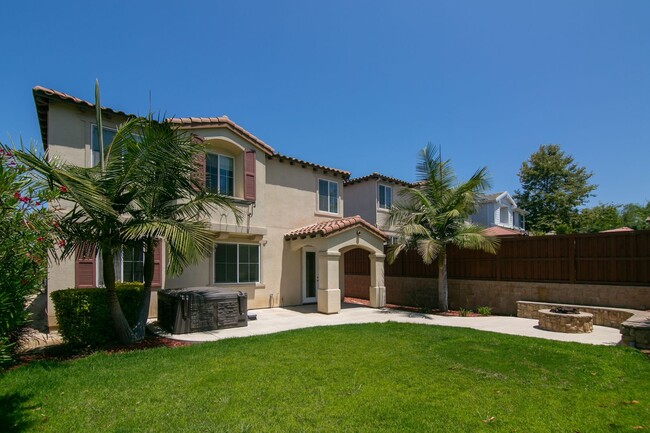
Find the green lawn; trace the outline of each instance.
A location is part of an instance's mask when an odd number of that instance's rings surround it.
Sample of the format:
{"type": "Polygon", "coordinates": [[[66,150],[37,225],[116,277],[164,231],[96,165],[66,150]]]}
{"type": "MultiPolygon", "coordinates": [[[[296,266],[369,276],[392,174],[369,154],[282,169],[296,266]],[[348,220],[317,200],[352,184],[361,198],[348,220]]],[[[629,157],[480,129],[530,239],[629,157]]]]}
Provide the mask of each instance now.
{"type": "Polygon", "coordinates": [[[642,353],[622,347],[601,347],[549,341],[462,329],[408,324],[386,323],[305,329],[273,335],[230,340],[173,349],[165,348],[119,354],[99,353],[76,361],[35,363],[0,375],[0,431],[97,432],[325,432],[430,431],[576,432],[637,431],[650,429],[650,363],[642,353]]]}

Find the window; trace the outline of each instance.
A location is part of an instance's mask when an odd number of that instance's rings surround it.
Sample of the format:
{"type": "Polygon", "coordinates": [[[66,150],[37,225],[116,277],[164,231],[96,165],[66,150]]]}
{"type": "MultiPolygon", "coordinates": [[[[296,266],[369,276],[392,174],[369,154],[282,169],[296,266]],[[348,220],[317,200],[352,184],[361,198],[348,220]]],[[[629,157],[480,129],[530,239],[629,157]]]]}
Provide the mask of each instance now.
{"type": "MultiPolygon", "coordinates": [[[[144,282],[143,270],[144,258],[143,246],[132,246],[130,247],[124,247],[122,251],[115,256],[114,261],[115,277],[116,281],[129,282],[144,282]]],[[[98,286],[104,286],[102,261],[101,254],[98,254],[97,265],[97,272],[98,286]]]]}
{"type": "MultiPolygon", "coordinates": [[[[97,125],[93,124],[91,127],[91,166],[100,165],[100,153],[98,136],[97,131],[97,125]]],[[[111,143],[117,132],[115,129],[103,127],[103,139],[104,149],[105,155],[108,148],[111,143]]]]}
{"type": "Polygon", "coordinates": [[[384,185],[379,185],[379,189],[378,193],[379,197],[379,208],[384,209],[390,209],[392,205],[392,188],[384,185]]]}
{"type": "Polygon", "coordinates": [[[234,197],[234,158],[226,156],[208,153],[206,156],[206,187],[208,191],[234,197]]]}
{"type": "Polygon", "coordinates": [[[255,244],[226,244],[220,243],[215,246],[214,261],[214,279],[215,283],[244,283],[259,282],[259,269],[260,265],[259,250],[259,245],[255,244]]]}
{"type": "Polygon", "coordinates": [[[319,179],[319,204],[318,210],[331,213],[338,213],[338,183],[321,179],[319,179]]]}
{"type": "Polygon", "coordinates": [[[514,213],[513,215],[514,217],[515,223],[514,225],[519,228],[522,229],[524,229],[524,217],[522,214],[518,213],[514,213]]]}
{"type": "Polygon", "coordinates": [[[137,281],[142,282],[144,281],[143,274],[143,264],[144,260],[143,249],[140,245],[139,247],[125,247],[122,256],[122,281],[126,282],[129,281],[137,281]]]}
{"type": "Polygon", "coordinates": [[[500,223],[504,225],[510,225],[509,210],[507,207],[501,207],[500,210],[500,223]]]}

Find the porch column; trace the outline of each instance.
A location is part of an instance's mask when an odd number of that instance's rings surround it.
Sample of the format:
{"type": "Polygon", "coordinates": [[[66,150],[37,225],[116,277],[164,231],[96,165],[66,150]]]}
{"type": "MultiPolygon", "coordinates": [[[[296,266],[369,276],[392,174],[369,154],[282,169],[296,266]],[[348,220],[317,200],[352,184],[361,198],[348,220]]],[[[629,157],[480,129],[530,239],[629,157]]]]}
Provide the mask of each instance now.
{"type": "Polygon", "coordinates": [[[339,287],[339,264],[341,253],[337,251],[322,251],[317,253],[318,259],[318,279],[317,306],[318,312],[328,314],[338,313],[341,308],[341,293],[339,287]]]}
{"type": "Polygon", "coordinates": [[[384,280],[384,268],[385,254],[376,253],[369,255],[370,265],[370,283],[369,294],[370,306],[376,308],[381,308],[385,306],[386,302],[386,290],[384,280]]]}

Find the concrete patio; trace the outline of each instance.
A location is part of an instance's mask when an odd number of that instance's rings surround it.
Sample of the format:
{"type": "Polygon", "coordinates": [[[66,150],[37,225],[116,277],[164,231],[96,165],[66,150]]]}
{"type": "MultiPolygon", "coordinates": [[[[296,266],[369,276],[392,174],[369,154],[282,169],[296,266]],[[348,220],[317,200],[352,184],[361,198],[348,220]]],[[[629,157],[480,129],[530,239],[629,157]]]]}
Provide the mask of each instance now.
{"type": "Polygon", "coordinates": [[[389,321],[430,325],[461,327],[506,334],[598,345],[617,345],[621,340],[621,335],[618,329],[594,325],[592,334],[569,334],[546,331],[538,328],[538,320],[534,319],[500,316],[478,317],[454,317],[416,313],[385,308],[377,309],[355,304],[343,303],[340,313],[331,315],[318,313],[316,305],[306,305],[294,307],[252,310],[249,312],[257,314],[257,320],[250,320],[247,327],[234,328],[188,334],[172,335],[161,329],[155,322],[149,325],[150,330],[159,335],[176,340],[195,342],[214,341],[224,339],[269,334],[295,329],[322,326],[331,326],[345,324],[383,322],[389,321]]]}

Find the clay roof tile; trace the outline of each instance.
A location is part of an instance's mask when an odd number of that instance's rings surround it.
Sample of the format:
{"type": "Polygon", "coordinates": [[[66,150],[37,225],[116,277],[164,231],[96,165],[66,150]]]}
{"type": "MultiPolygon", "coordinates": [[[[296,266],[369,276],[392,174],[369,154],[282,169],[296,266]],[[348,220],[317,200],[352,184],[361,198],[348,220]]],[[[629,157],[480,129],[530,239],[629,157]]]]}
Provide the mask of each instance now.
{"type": "Polygon", "coordinates": [[[301,238],[320,236],[324,237],[329,235],[335,233],[356,227],[363,227],[375,235],[385,240],[387,239],[386,235],[380,230],[367,222],[357,215],[357,216],[336,219],[314,224],[296,229],[290,232],[285,234],[285,240],[291,240],[301,238]]]}

